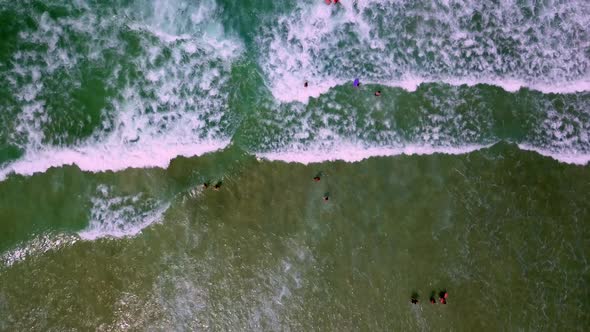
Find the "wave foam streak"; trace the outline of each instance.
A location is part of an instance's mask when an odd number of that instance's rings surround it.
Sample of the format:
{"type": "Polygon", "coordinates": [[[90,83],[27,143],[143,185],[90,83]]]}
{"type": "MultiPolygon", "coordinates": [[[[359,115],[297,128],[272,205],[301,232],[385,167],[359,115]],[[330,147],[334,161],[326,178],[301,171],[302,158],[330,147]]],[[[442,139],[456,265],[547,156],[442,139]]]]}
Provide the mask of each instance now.
{"type": "Polygon", "coordinates": [[[110,187],[102,185],[97,188],[97,195],[91,199],[92,205],[89,227],[79,233],[81,238],[87,240],[93,240],[104,237],[124,237],[137,235],[144,228],[162,219],[163,215],[168,208],[169,204],[160,202],[140,194],[129,196],[125,196],[116,195],[110,187]]]}
{"type": "MultiPolygon", "coordinates": [[[[19,146],[24,153],[22,158],[0,167],[0,180],[10,173],[30,174],[66,164],[75,164],[84,170],[94,171],[123,169],[129,167],[165,166],[177,155],[192,156],[222,148],[228,143],[231,133],[225,130],[229,124],[226,113],[228,93],[227,83],[232,62],[240,56],[242,47],[241,42],[226,36],[222,26],[217,20],[217,8],[214,2],[206,1],[199,4],[189,4],[179,1],[154,1],[147,3],[141,2],[136,4],[142,11],[132,6],[115,15],[107,8],[90,8],[85,4],[75,8],[70,18],[53,18],[46,13],[32,16],[40,22],[38,28],[20,33],[20,41],[48,45],[14,54],[13,61],[16,65],[9,75],[14,90],[20,90],[21,110],[15,121],[15,130],[9,143],[19,146]],[[92,70],[91,75],[100,75],[102,87],[100,91],[89,90],[86,102],[97,94],[102,107],[93,115],[85,104],[78,110],[74,98],[64,105],[52,105],[50,100],[64,94],[63,87],[85,85],[85,70],[92,70]],[[20,84],[23,80],[32,82],[23,88],[20,84]],[[211,20],[203,20],[205,15],[210,15],[211,20]]],[[[65,97],[71,92],[66,88],[65,97]]]]}

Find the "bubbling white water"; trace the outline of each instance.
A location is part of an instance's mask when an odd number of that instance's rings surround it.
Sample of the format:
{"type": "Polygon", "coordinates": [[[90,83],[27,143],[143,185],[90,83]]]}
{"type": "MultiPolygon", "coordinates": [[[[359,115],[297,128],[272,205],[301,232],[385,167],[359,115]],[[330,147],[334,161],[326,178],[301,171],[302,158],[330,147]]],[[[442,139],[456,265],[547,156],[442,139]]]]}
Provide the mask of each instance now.
{"type": "Polygon", "coordinates": [[[334,86],[352,82],[356,77],[365,83],[379,83],[413,90],[422,82],[441,82],[472,85],[482,83],[498,85],[509,91],[527,87],[545,92],[565,92],[588,91],[590,87],[590,57],[588,51],[590,44],[590,5],[585,1],[553,1],[548,3],[504,1],[494,4],[484,1],[418,1],[392,0],[386,1],[360,0],[356,1],[342,1],[336,5],[326,6],[322,1],[300,1],[295,11],[280,17],[257,39],[261,51],[260,64],[268,79],[268,85],[276,99],[285,102],[296,101],[307,102],[309,97],[316,97],[334,86]],[[306,79],[311,85],[306,89],[300,88],[306,79]]]}
{"type": "Polygon", "coordinates": [[[119,170],[130,167],[166,167],[175,156],[193,156],[220,149],[228,144],[231,133],[224,132],[228,93],[227,83],[232,62],[240,56],[243,46],[238,39],[226,35],[215,14],[218,10],[214,1],[205,1],[193,6],[180,1],[164,1],[136,2],[136,7],[145,9],[140,12],[133,6],[114,16],[79,4],[80,15],[64,18],[53,18],[46,13],[35,16],[39,28],[21,32],[19,36],[22,43],[34,43],[38,48],[16,52],[13,58],[14,69],[7,75],[21,109],[15,121],[11,141],[25,152],[20,159],[4,165],[0,168],[0,181],[11,173],[28,175],[62,165],[75,164],[87,171],[119,170]],[[53,119],[47,100],[53,96],[59,97],[62,92],[55,90],[56,80],[70,79],[65,86],[79,85],[81,67],[85,61],[108,70],[104,84],[116,93],[107,99],[100,126],[87,138],[75,140],[73,145],[56,144],[46,129],[53,119]],[[120,35],[121,29],[137,37],[139,57],[125,54],[129,41],[120,35]],[[113,52],[123,60],[112,63],[106,60],[108,52],[113,52]],[[84,42],[84,47],[76,48],[75,43],[84,42]],[[204,16],[212,18],[205,21],[204,16]]]}
{"type": "Polygon", "coordinates": [[[104,237],[119,237],[135,236],[145,228],[155,222],[160,221],[163,217],[164,212],[168,209],[169,204],[156,201],[141,194],[133,195],[116,195],[110,187],[102,185],[97,188],[96,196],[91,199],[92,205],[89,226],[78,234],[83,240],[93,240],[104,237]]]}

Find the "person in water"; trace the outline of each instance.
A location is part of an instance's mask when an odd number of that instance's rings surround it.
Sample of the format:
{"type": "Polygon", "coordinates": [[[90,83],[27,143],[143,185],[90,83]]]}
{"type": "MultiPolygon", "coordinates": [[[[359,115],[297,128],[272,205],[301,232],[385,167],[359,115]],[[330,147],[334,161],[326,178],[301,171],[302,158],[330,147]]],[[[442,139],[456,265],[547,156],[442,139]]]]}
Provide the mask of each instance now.
{"type": "Polygon", "coordinates": [[[305,81],[304,83],[304,87],[306,87],[307,89],[308,85],[308,81],[305,81]]]}
{"type": "Polygon", "coordinates": [[[419,302],[418,299],[417,299],[413,297],[411,299],[411,303],[413,304],[417,304],[419,302]]]}
{"type": "Polygon", "coordinates": [[[320,173],[319,171],[313,179],[315,182],[319,182],[321,178],[321,177],[323,174],[324,173],[320,171],[320,173]]]}
{"type": "Polygon", "coordinates": [[[203,182],[203,188],[206,189],[210,186],[209,185],[206,181],[204,184],[203,182]]]}
{"type": "Polygon", "coordinates": [[[217,182],[213,188],[214,190],[218,191],[221,187],[222,183],[221,182],[217,182]]]}
{"type": "Polygon", "coordinates": [[[437,292],[433,291],[430,293],[430,297],[429,299],[431,304],[436,304],[436,300],[435,297],[436,293],[437,292]]]}
{"type": "Polygon", "coordinates": [[[379,90],[377,91],[376,91],[374,95],[378,97],[381,96],[381,91],[379,90]]]}
{"type": "Polygon", "coordinates": [[[358,88],[360,85],[360,80],[357,78],[356,78],[353,83],[353,87],[354,87],[358,88]]]}
{"type": "Polygon", "coordinates": [[[327,193],[323,196],[323,199],[326,203],[329,199],[329,194],[327,193]]]}
{"type": "Polygon", "coordinates": [[[448,292],[443,290],[439,294],[439,300],[441,304],[447,304],[448,292]]]}

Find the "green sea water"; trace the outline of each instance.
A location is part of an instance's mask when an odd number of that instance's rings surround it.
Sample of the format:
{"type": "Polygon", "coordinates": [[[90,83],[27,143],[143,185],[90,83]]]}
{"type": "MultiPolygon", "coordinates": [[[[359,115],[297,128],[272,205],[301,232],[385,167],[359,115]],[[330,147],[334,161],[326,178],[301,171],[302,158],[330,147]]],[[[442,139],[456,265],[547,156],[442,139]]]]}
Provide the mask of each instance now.
{"type": "Polygon", "coordinates": [[[3,204],[3,220],[19,220],[19,226],[64,231],[83,228],[81,212],[88,203],[75,200],[76,193],[92,192],[98,183],[116,188],[118,195],[143,193],[172,201],[161,220],[133,238],[88,240],[55,236],[31,241],[28,255],[7,265],[0,271],[3,329],[193,330],[198,329],[225,330],[513,330],[582,330],[588,318],[588,235],[590,169],[567,165],[503,144],[463,156],[432,155],[373,158],[357,163],[335,162],[305,165],[261,161],[248,157],[235,162],[228,159],[236,152],[225,151],[196,158],[174,160],[168,169],[129,170],[117,173],[89,174],[70,167],[27,178],[16,177],[3,184],[3,189],[19,185],[21,194],[14,198],[12,215],[3,204]],[[429,305],[430,292],[446,289],[451,293],[447,305],[429,305]],[[199,189],[198,182],[224,174],[222,190],[199,189]],[[50,191],[31,191],[32,186],[52,187],[57,183],[68,184],[50,191]],[[409,304],[411,292],[419,293],[420,305],[409,304]],[[311,181],[318,171],[323,173],[320,182],[311,181]],[[327,192],[330,198],[326,203],[322,197],[327,192]]]}
{"type": "Polygon", "coordinates": [[[245,1],[12,1],[0,1],[0,331],[253,330],[273,331],[582,330],[590,323],[590,272],[588,262],[590,227],[590,6],[584,1],[527,2],[359,0],[326,5],[324,1],[277,2],[245,1]],[[429,304],[429,297],[445,290],[449,292],[448,304],[429,304]],[[419,304],[409,302],[413,293],[418,295],[419,304]],[[353,79],[360,78],[361,87],[352,87],[353,79]]]}

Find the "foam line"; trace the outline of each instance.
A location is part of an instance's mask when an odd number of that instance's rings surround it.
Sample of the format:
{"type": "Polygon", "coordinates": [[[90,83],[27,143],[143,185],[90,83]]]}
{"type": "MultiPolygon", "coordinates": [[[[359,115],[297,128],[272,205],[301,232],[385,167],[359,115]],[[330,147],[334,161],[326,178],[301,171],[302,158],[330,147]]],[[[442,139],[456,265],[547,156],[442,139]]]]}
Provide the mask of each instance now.
{"type": "Polygon", "coordinates": [[[80,239],[76,235],[68,234],[45,234],[36,237],[33,239],[25,242],[12,249],[0,254],[0,264],[9,267],[26,259],[32,256],[39,256],[51,251],[60,249],[61,248],[72,245],[80,239]]]}
{"type": "Polygon", "coordinates": [[[438,153],[455,155],[462,154],[466,154],[478,150],[487,148],[493,145],[468,145],[461,147],[437,147],[414,145],[416,146],[396,147],[366,147],[352,143],[345,143],[330,149],[315,149],[291,151],[257,153],[256,156],[260,158],[272,161],[282,161],[292,163],[310,164],[331,161],[358,162],[373,157],[378,157],[404,155],[429,155],[438,153]]]}
{"type": "Polygon", "coordinates": [[[109,171],[117,171],[129,168],[138,168],[157,167],[166,168],[172,159],[178,156],[191,157],[222,149],[227,145],[230,141],[210,141],[181,144],[165,140],[161,141],[155,140],[147,144],[135,145],[103,146],[98,143],[79,148],[50,148],[34,152],[29,152],[20,159],[9,164],[0,169],[0,181],[5,180],[8,175],[12,173],[23,175],[32,175],[36,173],[47,171],[50,167],[58,167],[66,165],[75,165],[84,171],[96,172],[109,171]]]}
{"type": "MultiPolygon", "coordinates": [[[[383,157],[403,155],[421,155],[444,154],[454,155],[467,154],[479,150],[488,148],[497,143],[485,145],[468,145],[457,147],[436,147],[424,145],[411,145],[403,147],[364,147],[360,145],[351,143],[345,143],[330,149],[284,150],[284,151],[256,153],[256,157],[271,161],[281,161],[289,163],[298,163],[306,165],[314,163],[318,163],[331,161],[358,162],[373,157],[383,157]]],[[[557,152],[535,147],[525,144],[516,145],[522,150],[533,151],[539,154],[567,164],[586,165],[590,162],[590,154],[586,153],[566,152],[557,152]]]]}
{"type": "Polygon", "coordinates": [[[132,237],[138,235],[142,230],[156,222],[161,221],[165,212],[168,208],[170,204],[164,204],[158,208],[150,211],[146,215],[142,214],[141,215],[132,217],[132,219],[138,219],[133,222],[124,218],[119,218],[120,216],[115,213],[112,218],[105,220],[92,220],[88,228],[78,233],[78,234],[82,240],[92,241],[97,239],[106,237],[117,238],[132,237]]]}
{"type": "MultiPolygon", "coordinates": [[[[410,92],[416,91],[420,85],[430,83],[441,83],[456,86],[466,85],[470,87],[481,84],[496,86],[501,88],[508,92],[516,92],[524,88],[545,93],[569,94],[590,91],[590,80],[584,79],[568,82],[556,83],[554,86],[546,83],[531,83],[516,79],[484,78],[480,79],[462,78],[431,79],[407,75],[407,78],[396,80],[373,80],[360,78],[361,83],[365,85],[379,85],[396,88],[400,88],[410,92]]],[[[306,89],[302,84],[303,80],[290,77],[283,81],[271,84],[270,89],[275,99],[281,103],[299,102],[307,104],[310,98],[317,98],[336,86],[351,85],[355,77],[351,76],[350,80],[328,78],[324,80],[309,80],[309,85],[306,89]]]]}
{"type": "Polygon", "coordinates": [[[545,149],[539,148],[526,144],[518,144],[518,147],[523,150],[532,151],[544,156],[549,157],[558,161],[570,164],[583,165],[587,165],[590,161],[590,153],[565,152],[557,152],[545,149]]]}

